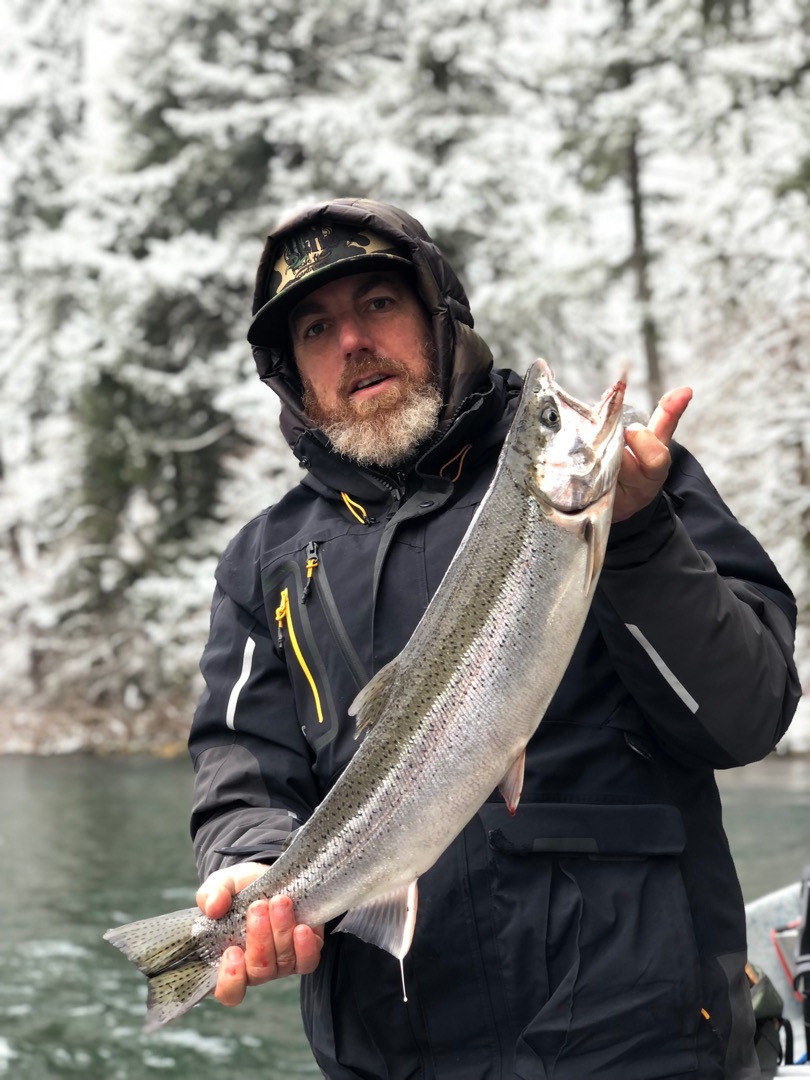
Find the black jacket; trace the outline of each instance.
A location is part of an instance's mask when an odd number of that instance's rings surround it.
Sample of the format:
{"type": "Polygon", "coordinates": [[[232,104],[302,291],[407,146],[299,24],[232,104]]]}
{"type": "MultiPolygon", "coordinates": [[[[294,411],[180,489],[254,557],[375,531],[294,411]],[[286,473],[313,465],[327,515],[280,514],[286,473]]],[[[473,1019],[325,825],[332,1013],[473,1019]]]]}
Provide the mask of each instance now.
{"type": "MultiPolygon", "coordinates": [[[[795,611],[790,594],[760,546],[732,517],[692,456],[676,445],[666,492],[649,509],[614,527],[597,594],[571,665],[529,748],[521,806],[511,819],[497,792],[421,882],[416,934],[404,967],[409,1001],[403,1004],[398,965],[388,954],[347,934],[329,936],[318,970],[301,981],[305,1028],[324,1074],[335,1080],[363,1078],[621,1080],[753,1078],[752,1019],[744,973],[745,937],[741,894],[723,830],[713,771],[755,760],[770,751],[789,723],[798,693],[791,655],[795,611]]],[[[466,390],[446,408],[438,438],[405,477],[356,469],[331,451],[302,415],[288,358],[256,356],[263,377],[283,383],[284,429],[307,470],[301,483],[236,536],[219,565],[211,631],[202,664],[206,686],[189,739],[197,773],[192,830],[202,877],[221,865],[248,858],[271,859],[289,833],[310,815],[357,747],[347,707],[370,676],[400,651],[432,596],[489,482],[513,410],[519,379],[506,372],[489,373],[489,355],[467,320],[458,332],[457,298],[430,308],[442,326],[444,386],[453,387],[453,341],[463,350],[466,390]]],[[[440,255],[427,249],[434,280],[450,281],[440,255]]],[[[359,204],[340,202],[340,214],[353,213],[359,204]]],[[[388,210],[374,206],[375,229],[388,210]]],[[[397,216],[390,229],[410,227],[397,216]]]]}

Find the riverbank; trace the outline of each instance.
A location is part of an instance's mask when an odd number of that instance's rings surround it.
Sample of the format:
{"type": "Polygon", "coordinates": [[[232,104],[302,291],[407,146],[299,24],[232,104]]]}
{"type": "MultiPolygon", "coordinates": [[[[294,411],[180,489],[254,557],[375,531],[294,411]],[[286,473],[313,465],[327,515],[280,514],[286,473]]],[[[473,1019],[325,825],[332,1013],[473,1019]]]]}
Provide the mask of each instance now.
{"type": "Polygon", "coordinates": [[[168,704],[158,709],[129,714],[88,708],[80,702],[72,709],[17,709],[0,708],[0,755],[54,756],[76,754],[118,755],[141,754],[162,757],[171,757],[184,752],[193,705],[168,704]]]}
{"type": "MultiPolygon", "coordinates": [[[[79,754],[115,755],[144,754],[159,757],[170,757],[185,753],[186,740],[195,702],[179,700],[161,702],[159,707],[133,712],[90,709],[80,700],[71,708],[49,709],[0,707],[0,755],[32,755],[41,756],[79,754]]],[[[774,757],[810,758],[810,703],[805,697],[790,729],[777,748],[774,757]]]]}

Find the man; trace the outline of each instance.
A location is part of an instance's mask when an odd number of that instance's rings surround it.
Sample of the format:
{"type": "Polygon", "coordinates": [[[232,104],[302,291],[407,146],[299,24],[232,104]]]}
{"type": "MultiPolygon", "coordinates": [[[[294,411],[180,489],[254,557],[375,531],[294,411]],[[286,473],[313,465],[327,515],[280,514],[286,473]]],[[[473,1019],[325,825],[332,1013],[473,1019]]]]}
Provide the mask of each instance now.
{"type": "MultiPolygon", "coordinates": [[[[256,903],[249,912],[247,948],[225,951],[216,994],[224,1004],[238,1004],[250,984],[300,973],[304,1024],[318,1063],[329,1080],[429,1078],[433,1080],[656,1080],[750,1080],[758,1075],[753,1049],[741,894],[723,830],[713,770],[756,760],[770,751],[789,723],[799,691],[791,658],[795,611],[791,595],[759,545],[732,517],[693,458],[670,440],[690,394],[681,389],[664,396],[648,426],[628,429],[608,552],[593,606],[569,669],[527,752],[525,783],[518,814],[510,819],[497,792],[422,880],[415,938],[404,965],[409,1000],[402,1002],[399,967],[388,954],[351,936],[296,924],[288,898],[256,903]]],[[[210,638],[201,664],[207,684],[189,738],[197,775],[192,830],[202,878],[198,904],[213,918],[225,913],[234,892],[252,881],[323,798],[357,748],[347,707],[370,676],[399,652],[423,613],[486,490],[514,410],[520,379],[494,370],[456,275],[417,221],[391,205],[343,198],[299,213],[270,236],[259,270],[250,339],[261,378],[282,398],[281,427],[305,472],[300,484],[240,532],[219,563],[210,638]]]]}

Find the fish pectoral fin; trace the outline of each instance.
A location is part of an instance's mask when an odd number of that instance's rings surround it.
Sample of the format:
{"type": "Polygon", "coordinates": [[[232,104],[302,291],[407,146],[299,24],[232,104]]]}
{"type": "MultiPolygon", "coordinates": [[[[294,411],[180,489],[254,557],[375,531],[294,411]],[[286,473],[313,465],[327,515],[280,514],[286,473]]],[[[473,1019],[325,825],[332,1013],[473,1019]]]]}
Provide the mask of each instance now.
{"type": "Polygon", "coordinates": [[[415,878],[410,883],[382,895],[349,911],[332,932],[349,932],[369,943],[374,944],[402,960],[410,948],[414,930],[417,907],[417,882],[415,878]]]}
{"type": "Polygon", "coordinates": [[[398,674],[398,666],[397,661],[393,660],[380,669],[357,695],[348,709],[349,716],[356,716],[355,739],[367,728],[370,728],[378,720],[390,698],[392,687],[398,674]]]}
{"type": "Polygon", "coordinates": [[[586,596],[591,592],[603,566],[610,527],[610,516],[605,514],[587,518],[583,526],[582,538],[587,546],[586,564],[583,585],[583,592],[586,596]]]}
{"type": "Polygon", "coordinates": [[[499,789],[506,803],[510,814],[514,816],[521,796],[524,779],[525,765],[525,749],[513,763],[499,784],[499,789]]]}

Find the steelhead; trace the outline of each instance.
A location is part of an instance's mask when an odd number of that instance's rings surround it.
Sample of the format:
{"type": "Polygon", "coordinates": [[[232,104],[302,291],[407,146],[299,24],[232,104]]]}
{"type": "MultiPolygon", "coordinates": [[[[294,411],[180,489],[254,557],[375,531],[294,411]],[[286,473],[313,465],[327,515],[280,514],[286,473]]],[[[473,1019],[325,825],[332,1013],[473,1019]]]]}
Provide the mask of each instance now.
{"type": "Polygon", "coordinates": [[[275,863],[252,884],[236,895],[228,915],[213,921],[194,908],[123,925],[103,935],[148,977],[147,1032],[182,1014],[214,989],[220,956],[230,944],[244,945],[246,910],[251,902],[278,894],[291,896],[298,921],[315,926],[344,915],[336,930],[352,933],[402,959],[410,947],[416,918],[418,878],[434,864],[497,786],[514,814],[522,788],[525,750],[564,674],[581,633],[603,561],[623,445],[623,381],[613,386],[594,407],[584,404],[563,391],[542,359],[530,368],[491,483],[435,595],[401,654],[372,678],[349,708],[365,738],[340,778],[275,863]]]}

